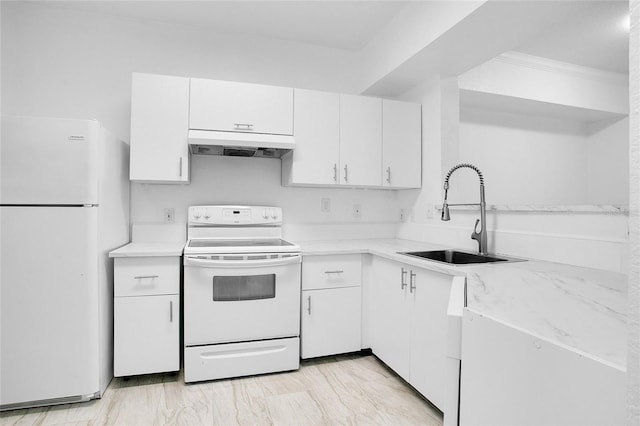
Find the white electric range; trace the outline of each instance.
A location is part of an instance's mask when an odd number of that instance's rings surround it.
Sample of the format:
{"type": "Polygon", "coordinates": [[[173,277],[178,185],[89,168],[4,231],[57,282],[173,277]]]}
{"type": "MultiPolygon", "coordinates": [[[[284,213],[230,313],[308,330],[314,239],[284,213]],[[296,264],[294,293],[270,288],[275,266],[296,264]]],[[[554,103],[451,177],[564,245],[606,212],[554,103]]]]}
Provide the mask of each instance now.
{"type": "Polygon", "coordinates": [[[189,207],[188,216],[188,240],[184,250],[184,354],[185,382],[191,382],[299,369],[299,358],[301,268],[300,247],[281,238],[282,228],[282,209],[277,207],[209,205],[189,207]]]}

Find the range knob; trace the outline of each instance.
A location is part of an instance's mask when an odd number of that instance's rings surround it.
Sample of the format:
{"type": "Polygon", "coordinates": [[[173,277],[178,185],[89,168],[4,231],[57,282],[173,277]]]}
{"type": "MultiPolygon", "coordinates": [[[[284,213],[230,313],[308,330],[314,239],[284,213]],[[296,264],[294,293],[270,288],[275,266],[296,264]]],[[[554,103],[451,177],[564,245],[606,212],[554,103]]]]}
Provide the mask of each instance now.
{"type": "Polygon", "coordinates": [[[199,210],[195,210],[197,211],[194,211],[194,217],[197,221],[198,218],[199,220],[201,216],[201,212],[199,210]]]}
{"type": "Polygon", "coordinates": [[[274,220],[278,219],[277,218],[277,210],[273,209],[271,212],[271,218],[274,220]]]}
{"type": "Polygon", "coordinates": [[[267,209],[265,209],[263,210],[263,214],[262,216],[265,220],[269,218],[269,215],[267,209]]]}

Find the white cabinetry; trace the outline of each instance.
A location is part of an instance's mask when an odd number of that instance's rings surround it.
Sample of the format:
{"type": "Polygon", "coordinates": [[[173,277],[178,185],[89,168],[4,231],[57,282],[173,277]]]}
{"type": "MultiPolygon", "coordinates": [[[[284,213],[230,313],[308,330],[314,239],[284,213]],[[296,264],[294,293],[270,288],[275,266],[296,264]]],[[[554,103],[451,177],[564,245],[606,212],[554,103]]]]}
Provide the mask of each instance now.
{"type": "Polygon", "coordinates": [[[295,89],[294,121],[296,148],[282,158],[283,185],[334,185],[339,183],[340,121],[340,96],[334,93],[295,89]]]}
{"type": "Polygon", "coordinates": [[[419,104],[383,99],[382,104],[382,181],[383,187],[396,188],[421,188],[421,106],[419,104]]]}
{"type": "Polygon", "coordinates": [[[180,258],[176,256],[170,257],[138,257],[114,259],[114,373],[115,377],[180,370],[179,358],[180,304],[179,286],[180,280],[180,258]]]}
{"type": "Polygon", "coordinates": [[[409,276],[409,268],[398,263],[375,257],[372,264],[373,270],[373,282],[371,298],[370,323],[370,331],[371,347],[374,353],[406,381],[410,380],[411,312],[413,308],[413,299],[407,288],[409,276]]]}
{"type": "Polygon", "coordinates": [[[400,263],[376,257],[373,261],[373,285],[371,297],[370,324],[371,347],[374,353],[383,361],[439,408],[443,408],[445,399],[447,331],[447,308],[452,277],[400,263]]]}
{"type": "Polygon", "coordinates": [[[382,180],[379,170],[381,169],[382,143],[382,99],[351,95],[340,95],[340,183],[355,186],[381,186],[382,180]]]}
{"type": "Polygon", "coordinates": [[[189,183],[189,174],[188,122],[189,118],[189,78],[133,73],[132,78],[130,158],[130,180],[135,181],[166,183],[189,183]]]}
{"type": "Polygon", "coordinates": [[[191,78],[191,86],[189,128],[199,130],[212,130],[236,132],[251,132],[269,134],[293,135],[293,89],[289,88],[236,82],[201,79],[191,78]]]}
{"type": "Polygon", "coordinates": [[[417,104],[359,96],[295,89],[295,106],[294,121],[296,148],[282,158],[282,185],[321,186],[361,186],[391,188],[419,188],[421,184],[421,105],[417,104]]]}
{"type": "Polygon", "coordinates": [[[460,425],[583,425],[626,424],[625,394],[626,390],[626,372],[624,368],[600,361],[596,358],[549,341],[467,309],[463,313],[462,337],[462,358],[460,392],[460,425]]]}
{"type": "Polygon", "coordinates": [[[308,358],[357,351],[361,349],[361,254],[348,255],[304,256],[302,267],[302,296],[301,358],[308,358]]]}

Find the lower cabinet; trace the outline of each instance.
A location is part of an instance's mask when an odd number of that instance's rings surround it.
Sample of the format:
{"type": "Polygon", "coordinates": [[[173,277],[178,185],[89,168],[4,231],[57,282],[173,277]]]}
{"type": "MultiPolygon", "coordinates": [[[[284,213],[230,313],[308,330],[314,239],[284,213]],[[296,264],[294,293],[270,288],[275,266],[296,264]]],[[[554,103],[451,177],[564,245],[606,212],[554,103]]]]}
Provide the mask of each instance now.
{"type": "Polygon", "coordinates": [[[625,402],[627,374],[625,369],[573,350],[568,347],[548,341],[480,314],[466,308],[463,315],[462,330],[463,335],[460,392],[460,425],[615,425],[627,423],[625,402]]]}
{"type": "Polygon", "coordinates": [[[361,255],[349,255],[304,256],[302,270],[301,333],[301,355],[303,359],[309,358],[357,351],[361,349],[361,312],[362,308],[361,285],[361,255]]]}
{"type": "Polygon", "coordinates": [[[447,310],[452,277],[409,265],[376,257],[373,261],[372,284],[370,315],[370,339],[373,353],[440,409],[444,409],[447,365],[447,310]]]}
{"type": "Polygon", "coordinates": [[[178,295],[159,295],[155,296],[120,297],[114,299],[114,376],[124,376],[157,372],[174,371],[179,369],[179,311],[180,301],[178,295]]]}
{"type": "Polygon", "coordinates": [[[372,284],[370,304],[370,338],[371,348],[375,355],[383,361],[399,375],[406,380],[410,381],[411,343],[411,322],[413,306],[413,297],[408,288],[409,268],[398,263],[375,257],[372,263],[372,284]]]}
{"type": "Polygon", "coordinates": [[[301,322],[303,335],[301,349],[301,358],[308,358],[356,351],[360,350],[361,332],[361,290],[358,286],[333,289],[307,290],[302,292],[302,317],[301,322]]]}
{"type": "Polygon", "coordinates": [[[116,377],[172,371],[179,371],[180,365],[180,258],[176,256],[170,257],[131,257],[114,259],[114,373],[116,377]]]}

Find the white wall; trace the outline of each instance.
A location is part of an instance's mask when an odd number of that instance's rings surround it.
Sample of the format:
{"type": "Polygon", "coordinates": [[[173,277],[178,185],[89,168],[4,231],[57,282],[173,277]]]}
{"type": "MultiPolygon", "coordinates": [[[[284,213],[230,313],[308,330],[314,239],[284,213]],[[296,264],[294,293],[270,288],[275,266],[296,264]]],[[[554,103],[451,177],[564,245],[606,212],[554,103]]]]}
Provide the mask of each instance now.
{"type": "Polygon", "coordinates": [[[360,224],[365,230],[379,237],[393,237],[396,223],[396,195],[394,191],[357,189],[305,188],[287,188],[280,185],[281,167],[278,159],[207,156],[192,156],[191,184],[184,185],[132,184],[132,198],[136,206],[132,215],[132,222],[162,222],[163,208],[175,208],[176,223],[185,223],[187,206],[201,204],[240,204],[275,205],[283,208],[286,237],[293,239],[319,239],[363,236],[361,229],[349,229],[360,224]],[[330,198],[331,212],[321,213],[321,198],[330,198]],[[360,204],[362,208],[362,218],[353,218],[353,204],[360,204]]]}
{"type": "MultiPolygon", "coordinates": [[[[351,93],[356,86],[360,63],[351,52],[277,40],[218,33],[196,27],[144,22],[77,11],[31,2],[1,2],[2,112],[6,114],[35,115],[98,119],[121,139],[129,140],[130,116],[131,72],[140,72],[243,81],[351,93]]],[[[161,221],[163,207],[175,207],[177,223],[184,221],[187,208],[190,204],[228,202],[273,204],[283,206],[293,237],[328,237],[346,235],[350,232],[357,236],[370,231],[379,236],[394,236],[394,192],[380,190],[314,189],[280,188],[280,160],[214,158],[193,156],[193,184],[184,186],[132,184],[131,217],[133,222],[161,221]],[[320,200],[324,197],[331,198],[332,212],[320,214],[320,200]],[[353,221],[352,204],[362,204],[362,219],[353,221]],[[327,221],[333,226],[320,229],[318,223],[327,221]],[[353,223],[363,224],[359,229],[347,225],[353,223]],[[314,224],[305,230],[301,223],[314,224]]]]}
{"type": "Polygon", "coordinates": [[[97,118],[118,137],[129,138],[131,72],[138,72],[221,79],[317,89],[349,92],[353,90],[359,63],[350,53],[340,50],[256,37],[217,33],[197,27],[145,22],[65,9],[34,2],[0,2],[2,9],[2,107],[4,113],[49,115],[62,117],[97,118]]]}
{"type": "MultiPolygon", "coordinates": [[[[602,130],[601,134],[582,124],[547,118],[538,118],[486,111],[463,111],[457,129],[450,124],[456,122],[456,114],[450,106],[460,99],[448,80],[430,82],[403,95],[405,99],[423,102],[423,188],[419,191],[403,191],[398,193],[398,206],[409,212],[407,221],[399,225],[397,237],[429,241],[477,251],[477,243],[470,238],[478,212],[451,209],[451,222],[442,222],[434,207],[442,204],[442,180],[450,166],[458,162],[468,161],[478,165],[485,175],[488,204],[530,204],[532,194],[545,195],[548,191],[560,204],[567,204],[573,190],[566,186],[554,187],[576,179],[582,186],[582,194],[586,198],[587,167],[590,142],[597,144],[612,137],[620,138],[614,144],[624,145],[624,120],[602,130]],[[538,169],[548,172],[546,178],[524,173],[538,169]]],[[[489,249],[494,252],[616,271],[626,271],[628,264],[628,216],[623,214],[531,211],[522,212],[488,211],[489,249]]],[[[478,175],[461,168],[451,179],[450,202],[478,202],[478,175]]]]}
{"type": "MultiPolygon", "coordinates": [[[[462,109],[460,123],[459,161],[472,163],[479,167],[485,176],[487,203],[494,204],[587,204],[587,147],[584,126],[580,123],[540,117],[473,109],[462,109]]],[[[460,171],[451,177],[450,199],[452,203],[477,198],[477,177],[470,181],[460,177],[460,171]]]]}
{"type": "Polygon", "coordinates": [[[588,204],[629,204],[629,117],[612,122],[608,120],[589,125],[587,140],[588,146],[588,169],[587,196],[588,204]]]}
{"type": "MultiPolygon", "coordinates": [[[[628,118],[598,121],[593,123],[585,123],[573,120],[518,114],[462,107],[460,121],[459,162],[472,162],[484,172],[487,183],[487,203],[492,204],[580,205],[595,204],[628,205],[628,118]]],[[[457,171],[451,192],[452,202],[460,202],[478,196],[473,180],[458,177],[457,171]]]]}

